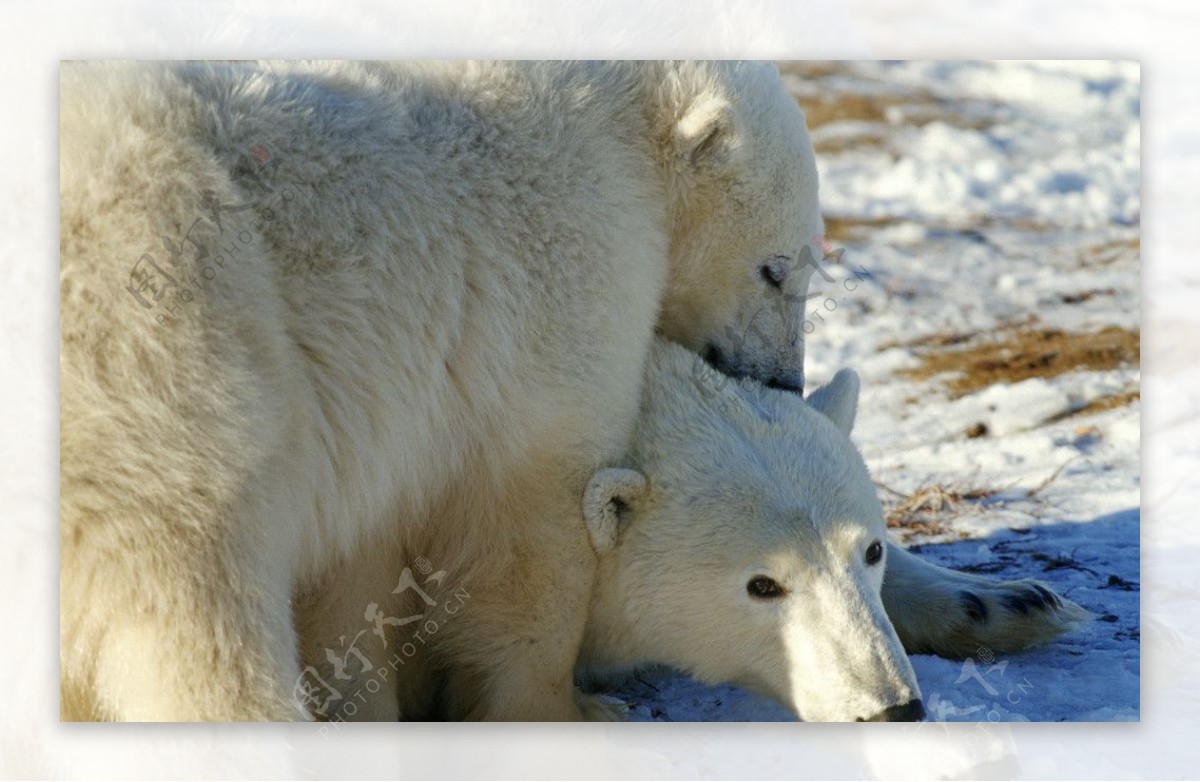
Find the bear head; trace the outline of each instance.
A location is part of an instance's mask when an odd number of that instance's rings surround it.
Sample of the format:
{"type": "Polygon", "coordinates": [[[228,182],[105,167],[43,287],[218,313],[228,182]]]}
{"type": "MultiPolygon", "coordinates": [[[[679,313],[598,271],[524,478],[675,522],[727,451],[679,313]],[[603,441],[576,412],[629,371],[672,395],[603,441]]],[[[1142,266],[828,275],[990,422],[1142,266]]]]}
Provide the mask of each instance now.
{"type": "Polygon", "coordinates": [[[602,469],[591,478],[584,501],[584,516],[599,556],[599,568],[581,660],[581,674],[597,676],[646,664],[669,664],[707,683],[732,682],[782,702],[805,721],[914,720],[923,715],[915,675],[880,598],[887,551],[883,513],[866,466],[848,437],[857,404],[858,376],[845,370],[806,400],[747,380],[735,381],[712,371],[678,346],[658,343],[650,361],[640,424],[622,466],[602,469]]]}
{"type": "Polygon", "coordinates": [[[773,387],[803,392],[804,314],[810,278],[824,257],[815,155],[802,112],[772,65],[761,63],[672,63],[662,75],[655,100],[659,115],[656,143],[666,175],[669,206],[671,270],[659,320],[659,334],[704,356],[716,369],[735,378],[747,376],[773,387]]]}

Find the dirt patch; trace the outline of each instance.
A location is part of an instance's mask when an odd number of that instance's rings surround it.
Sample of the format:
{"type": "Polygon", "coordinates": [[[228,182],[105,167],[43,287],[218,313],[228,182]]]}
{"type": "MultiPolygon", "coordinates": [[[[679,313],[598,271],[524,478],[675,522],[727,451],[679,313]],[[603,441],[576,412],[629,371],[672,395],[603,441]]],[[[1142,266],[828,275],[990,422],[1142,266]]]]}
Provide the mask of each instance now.
{"type": "MultiPolygon", "coordinates": [[[[813,147],[816,155],[834,155],[852,151],[868,149],[886,149],[887,133],[883,130],[879,130],[876,125],[850,134],[842,134],[824,137],[819,136],[813,139],[813,147]]],[[[894,162],[898,158],[898,154],[887,149],[894,162]]]]}
{"type": "Polygon", "coordinates": [[[984,101],[947,100],[927,90],[884,83],[856,72],[851,63],[809,61],[779,63],[781,73],[799,79],[793,93],[804,112],[810,130],[834,122],[850,121],[881,124],[889,126],[901,125],[922,126],[938,120],[954,127],[976,130],[985,129],[995,124],[1000,106],[984,101]]]}
{"type": "Polygon", "coordinates": [[[1117,292],[1115,288],[1093,289],[1071,294],[1063,294],[1059,296],[1060,300],[1066,304],[1079,304],[1090,300],[1098,296],[1115,296],[1117,292]]]}
{"type": "Polygon", "coordinates": [[[860,218],[840,216],[825,216],[824,221],[826,238],[835,243],[845,242],[867,231],[876,230],[896,224],[902,221],[898,218],[889,217],[871,218],[860,218]]]}
{"type": "Polygon", "coordinates": [[[927,92],[889,93],[867,94],[835,90],[795,96],[805,115],[809,129],[814,130],[828,123],[850,121],[888,126],[908,125],[915,127],[922,127],[933,122],[941,122],[960,129],[985,130],[997,122],[985,107],[945,100],[927,92]]]}
{"type": "Polygon", "coordinates": [[[1108,266],[1123,261],[1137,261],[1140,257],[1140,236],[1110,241],[1084,248],[1079,253],[1079,266],[1085,268],[1108,266]]]}
{"type": "Polygon", "coordinates": [[[1134,390],[1097,399],[1079,409],[1071,412],[1070,417],[1088,415],[1127,406],[1140,399],[1140,390],[1134,390]]]}
{"type": "Polygon", "coordinates": [[[990,217],[985,216],[980,218],[979,225],[979,230],[987,230],[1010,231],[1028,234],[1048,234],[1062,231],[1064,227],[1049,220],[1035,217],[1023,216],[990,217]]]}
{"type": "Polygon", "coordinates": [[[939,348],[947,346],[962,344],[987,337],[993,340],[1016,332],[1030,330],[1040,322],[1036,314],[1030,314],[1023,317],[998,324],[986,332],[977,331],[963,332],[940,332],[904,341],[890,340],[881,343],[878,349],[881,351],[898,347],[913,349],[939,348]]]}
{"type": "Polygon", "coordinates": [[[852,121],[871,123],[887,123],[888,107],[901,105],[904,101],[897,95],[866,95],[858,93],[840,92],[825,92],[815,95],[796,95],[797,101],[804,112],[810,130],[833,122],[852,121]]]}
{"type": "Polygon", "coordinates": [[[807,81],[816,81],[837,75],[843,75],[849,71],[846,63],[834,60],[796,60],[794,61],[782,61],[777,63],[782,74],[789,75],[795,75],[807,81]]]}
{"type": "Polygon", "coordinates": [[[984,422],[977,422],[968,427],[964,434],[968,439],[975,439],[987,436],[990,430],[984,422]]]}
{"type": "MultiPolygon", "coordinates": [[[[825,216],[826,234],[833,240],[846,241],[865,238],[872,231],[906,222],[919,224],[932,234],[959,234],[977,241],[990,242],[988,234],[992,232],[1013,232],[1027,234],[1048,234],[1063,229],[1051,223],[1022,217],[997,217],[975,216],[962,221],[928,220],[915,216],[860,217],[845,215],[825,216]]],[[[1079,265],[1108,265],[1118,259],[1116,248],[1125,244],[1116,242],[1082,251],[1081,258],[1107,258],[1108,260],[1081,261],[1079,265]]]]}
{"type": "MultiPolygon", "coordinates": [[[[899,530],[901,537],[946,535],[953,531],[945,524],[953,517],[979,510],[979,502],[995,495],[998,490],[963,486],[942,486],[934,484],[922,486],[910,494],[904,494],[877,482],[889,498],[884,501],[885,519],[888,527],[899,530]]],[[[958,537],[966,537],[966,533],[959,533],[958,537]]]]}
{"type": "Polygon", "coordinates": [[[1091,333],[1074,333],[1048,328],[1001,332],[998,338],[947,350],[940,348],[978,339],[974,334],[956,340],[956,335],[946,335],[940,345],[934,342],[915,347],[922,362],[918,367],[902,371],[902,375],[920,380],[940,375],[949,375],[945,383],[954,399],[999,383],[1015,383],[1035,377],[1051,378],[1077,370],[1103,371],[1140,363],[1140,331],[1109,326],[1091,333]]]}

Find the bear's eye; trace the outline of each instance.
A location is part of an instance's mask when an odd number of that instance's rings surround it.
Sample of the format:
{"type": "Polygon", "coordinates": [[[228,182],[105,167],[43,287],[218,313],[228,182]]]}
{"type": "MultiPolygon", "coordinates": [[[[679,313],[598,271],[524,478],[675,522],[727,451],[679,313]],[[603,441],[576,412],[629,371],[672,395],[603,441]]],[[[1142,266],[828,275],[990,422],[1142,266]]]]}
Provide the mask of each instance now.
{"type": "Polygon", "coordinates": [[[773,288],[780,289],[787,276],[788,271],[786,261],[781,258],[777,258],[764,264],[760,268],[760,274],[764,281],[773,288]]]}
{"type": "Polygon", "coordinates": [[[867,548],[865,552],[865,560],[867,565],[873,565],[877,564],[881,561],[883,554],[883,549],[882,544],[878,541],[873,541],[867,548]]]}
{"type": "Polygon", "coordinates": [[[777,582],[770,578],[765,576],[754,576],[747,584],[747,592],[751,597],[759,599],[776,599],[784,596],[784,590],[777,582]]]}

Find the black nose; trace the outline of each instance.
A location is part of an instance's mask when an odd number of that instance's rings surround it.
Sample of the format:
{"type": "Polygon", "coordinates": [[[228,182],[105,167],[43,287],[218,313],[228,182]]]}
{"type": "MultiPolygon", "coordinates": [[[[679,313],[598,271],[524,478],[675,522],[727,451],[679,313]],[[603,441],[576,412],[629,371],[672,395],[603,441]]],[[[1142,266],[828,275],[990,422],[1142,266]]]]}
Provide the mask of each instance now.
{"type": "Polygon", "coordinates": [[[724,357],[721,351],[716,345],[709,343],[702,354],[703,360],[715,369],[722,370],[724,363],[724,357]]]}
{"type": "Polygon", "coordinates": [[[904,704],[889,707],[866,721],[877,722],[907,722],[924,720],[926,713],[921,699],[914,699],[904,704]]]}

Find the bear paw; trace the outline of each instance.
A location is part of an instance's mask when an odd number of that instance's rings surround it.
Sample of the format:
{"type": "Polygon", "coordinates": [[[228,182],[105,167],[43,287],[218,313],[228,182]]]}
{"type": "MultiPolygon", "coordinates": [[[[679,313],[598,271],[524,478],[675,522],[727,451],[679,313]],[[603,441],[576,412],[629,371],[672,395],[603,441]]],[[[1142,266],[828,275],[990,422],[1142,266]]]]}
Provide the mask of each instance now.
{"type": "Polygon", "coordinates": [[[933,653],[960,658],[973,656],[982,648],[998,653],[1012,652],[1052,640],[1091,618],[1090,612],[1057,594],[1046,585],[1031,579],[1017,581],[964,585],[956,593],[957,610],[948,617],[943,642],[934,644],[933,653]]]}

